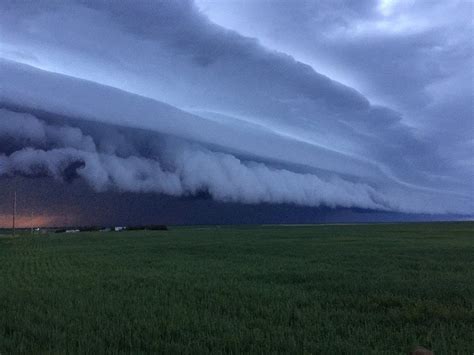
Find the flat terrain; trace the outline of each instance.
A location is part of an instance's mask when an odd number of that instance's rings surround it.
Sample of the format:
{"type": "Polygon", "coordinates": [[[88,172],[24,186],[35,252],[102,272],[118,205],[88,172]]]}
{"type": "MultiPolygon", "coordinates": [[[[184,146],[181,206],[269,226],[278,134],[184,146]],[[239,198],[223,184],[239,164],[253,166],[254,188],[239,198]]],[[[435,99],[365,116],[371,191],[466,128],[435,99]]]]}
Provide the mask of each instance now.
{"type": "Polygon", "coordinates": [[[77,352],[83,353],[128,352],[203,353],[208,352],[240,353],[245,352],[272,353],[406,353],[416,345],[427,347],[439,354],[472,354],[474,350],[474,223],[430,224],[227,227],[174,228],[169,231],[108,233],[53,234],[46,236],[0,236],[0,353],[77,352]]]}

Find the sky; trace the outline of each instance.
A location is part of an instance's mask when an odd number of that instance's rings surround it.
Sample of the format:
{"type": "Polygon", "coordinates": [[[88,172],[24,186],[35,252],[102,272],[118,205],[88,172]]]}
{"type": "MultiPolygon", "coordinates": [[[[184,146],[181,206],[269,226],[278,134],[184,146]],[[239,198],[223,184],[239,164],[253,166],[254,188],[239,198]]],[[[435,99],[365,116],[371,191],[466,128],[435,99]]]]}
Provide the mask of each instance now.
{"type": "Polygon", "coordinates": [[[474,214],[474,76],[473,5],[472,1],[347,0],[261,0],[103,1],[5,0],[0,3],[0,191],[0,225],[10,225],[12,190],[19,190],[19,219],[23,225],[179,223],[291,223],[411,220],[470,219],[474,214]]]}

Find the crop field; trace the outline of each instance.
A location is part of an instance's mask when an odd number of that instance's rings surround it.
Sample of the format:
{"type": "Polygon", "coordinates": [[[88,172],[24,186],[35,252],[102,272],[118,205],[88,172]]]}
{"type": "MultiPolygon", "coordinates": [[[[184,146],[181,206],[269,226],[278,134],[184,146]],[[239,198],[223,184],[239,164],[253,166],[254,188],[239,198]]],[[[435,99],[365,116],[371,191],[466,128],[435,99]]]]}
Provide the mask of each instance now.
{"type": "Polygon", "coordinates": [[[316,353],[405,354],[419,344],[439,354],[473,354],[474,347],[474,222],[421,224],[215,227],[175,227],[168,231],[98,232],[67,234],[0,236],[0,353],[102,353],[106,352],[147,353],[316,353]]]}

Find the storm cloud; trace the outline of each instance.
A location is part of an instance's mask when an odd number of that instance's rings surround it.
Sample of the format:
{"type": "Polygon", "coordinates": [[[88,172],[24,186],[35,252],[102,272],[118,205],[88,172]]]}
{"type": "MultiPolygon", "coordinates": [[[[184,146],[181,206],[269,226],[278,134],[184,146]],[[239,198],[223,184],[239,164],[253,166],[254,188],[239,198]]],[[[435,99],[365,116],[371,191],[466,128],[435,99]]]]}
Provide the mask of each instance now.
{"type": "MultiPolygon", "coordinates": [[[[266,47],[265,43],[214,23],[212,14],[190,1],[140,1],[113,3],[98,1],[4,1],[0,14],[1,45],[0,74],[2,85],[0,96],[0,175],[49,176],[65,183],[81,178],[97,191],[115,190],[183,196],[209,194],[213,199],[224,202],[294,204],[304,206],[357,207],[376,210],[424,213],[474,213],[472,168],[467,162],[467,153],[453,155],[462,148],[472,149],[472,136],[465,132],[463,143],[453,148],[453,142],[440,140],[434,129],[425,129],[430,114],[439,128],[441,111],[450,107],[440,98],[427,105],[416,105],[394,91],[404,79],[391,77],[389,97],[399,97],[404,106],[387,99],[375,104],[357,90],[319,73],[308,63],[302,63],[289,54],[266,47]]],[[[367,2],[352,10],[364,13],[370,25],[378,4],[367,2]]],[[[472,110],[460,104],[458,112],[463,112],[462,122],[472,119],[472,110]]],[[[413,87],[412,95],[415,102],[423,102],[421,89],[413,87]]],[[[277,7],[268,16],[281,16],[277,7]]],[[[317,24],[329,30],[335,24],[317,24]]],[[[318,2],[322,10],[332,7],[318,2]]],[[[295,5],[295,17],[301,8],[295,5]]],[[[411,46],[419,47],[417,38],[411,46]]],[[[258,1],[256,7],[265,9],[258,1]]]]}
{"type": "Polygon", "coordinates": [[[66,126],[59,127],[47,124],[28,114],[22,114],[0,109],[0,115],[3,119],[0,134],[4,143],[27,145],[29,147],[16,150],[8,155],[0,155],[0,175],[15,174],[34,177],[41,176],[50,176],[60,180],[69,180],[73,174],[83,178],[98,191],[116,188],[125,191],[162,193],[176,196],[197,194],[204,191],[208,193],[216,200],[230,202],[261,203],[294,203],[299,205],[316,206],[323,204],[333,206],[338,205],[348,207],[384,208],[383,200],[374,189],[365,184],[348,182],[335,177],[325,181],[312,174],[295,173],[284,169],[270,168],[261,163],[241,161],[233,155],[213,152],[202,147],[174,140],[168,148],[167,138],[162,136],[165,153],[160,151],[152,152],[151,157],[147,158],[132,155],[124,157],[98,150],[92,137],[84,135],[80,129],[66,126]],[[22,131],[23,124],[36,127],[35,131],[22,131]],[[160,159],[165,161],[167,169],[163,168],[160,159]]]}

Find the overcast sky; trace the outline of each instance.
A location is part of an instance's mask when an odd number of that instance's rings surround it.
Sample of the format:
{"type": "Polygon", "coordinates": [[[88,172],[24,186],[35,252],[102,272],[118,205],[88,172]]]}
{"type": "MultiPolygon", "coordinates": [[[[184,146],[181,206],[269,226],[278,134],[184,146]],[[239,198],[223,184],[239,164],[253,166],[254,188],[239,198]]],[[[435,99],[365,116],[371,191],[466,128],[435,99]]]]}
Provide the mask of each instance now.
{"type": "MultiPolygon", "coordinates": [[[[270,211],[278,222],[283,207],[295,211],[354,209],[410,214],[474,214],[474,61],[473,1],[348,0],[238,1],[96,1],[1,1],[0,6],[0,187],[5,195],[16,178],[22,185],[47,180],[70,191],[88,191],[80,196],[122,196],[130,193],[148,209],[151,200],[160,199],[188,206],[193,199],[215,201],[206,207],[217,209],[226,204],[270,211]]],[[[0,223],[8,219],[9,203],[0,203],[0,223]]],[[[48,183],[40,186],[48,193],[48,183]]]]}

